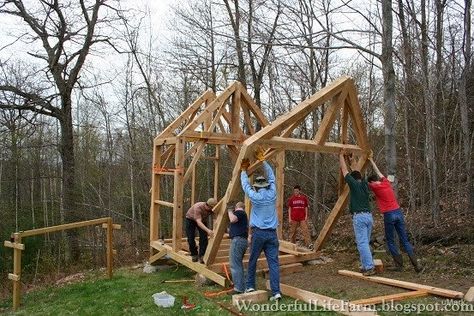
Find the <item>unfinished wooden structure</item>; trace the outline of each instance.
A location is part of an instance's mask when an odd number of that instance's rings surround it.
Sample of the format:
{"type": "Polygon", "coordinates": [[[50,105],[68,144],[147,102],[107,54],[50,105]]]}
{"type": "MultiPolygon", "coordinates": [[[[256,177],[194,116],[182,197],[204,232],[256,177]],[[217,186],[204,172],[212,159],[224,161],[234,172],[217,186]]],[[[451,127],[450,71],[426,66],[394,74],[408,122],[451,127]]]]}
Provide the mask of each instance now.
{"type": "Polygon", "coordinates": [[[13,249],[13,273],[8,273],[8,279],[13,280],[13,310],[16,310],[20,306],[21,288],[21,257],[22,253],[25,249],[25,245],[21,242],[24,238],[39,235],[84,227],[101,225],[106,230],[106,235],[107,245],[106,250],[107,272],[107,277],[112,279],[113,273],[113,255],[117,253],[113,248],[113,230],[122,228],[117,224],[113,224],[111,216],[92,220],[71,223],[53,226],[35,229],[13,233],[10,241],[4,241],[4,246],[13,249]]]}
{"type": "MultiPolygon", "coordinates": [[[[226,285],[226,279],[221,275],[222,265],[228,262],[229,239],[224,238],[229,219],[225,211],[227,203],[241,197],[242,193],[240,182],[240,163],[245,157],[254,162],[247,171],[250,175],[262,164],[254,159],[254,152],[257,147],[264,147],[266,159],[272,162],[275,172],[278,193],[277,208],[280,223],[283,221],[285,151],[300,151],[338,154],[342,148],[354,155],[353,167],[360,170],[365,168],[370,150],[355,86],[351,77],[341,77],[292,109],[270,123],[240,83],[236,81],[217,96],[209,89],[193,103],[154,140],[150,217],[150,244],[151,248],[150,263],[166,256],[200,273],[222,285],[226,285]],[[214,162],[214,173],[208,180],[214,183],[213,196],[219,201],[215,208],[214,237],[210,239],[204,259],[206,265],[192,262],[188,252],[186,239],[182,237],[184,213],[196,200],[196,177],[198,160],[210,160],[214,162]],[[318,130],[310,139],[296,138],[294,132],[307,123],[307,118],[319,107],[325,105],[325,113],[318,130]],[[219,167],[223,165],[231,167],[233,171],[224,196],[218,196],[219,167]],[[163,211],[172,211],[173,226],[171,239],[161,235],[160,219],[163,211]],[[162,192],[164,184],[171,182],[174,189],[173,199],[164,200],[162,192]],[[328,142],[329,134],[338,130],[341,136],[338,142],[328,142]],[[231,159],[223,160],[221,153],[222,149],[226,149],[231,159]],[[208,150],[212,155],[204,155],[206,148],[215,148],[208,150]]],[[[345,184],[339,192],[339,197],[317,239],[314,251],[306,251],[289,242],[280,240],[280,264],[282,266],[314,259],[329,236],[348,199],[349,189],[345,184]]],[[[262,258],[258,261],[259,268],[266,268],[266,260],[262,258]]],[[[280,225],[279,232],[280,239],[282,234],[280,225]]]]}

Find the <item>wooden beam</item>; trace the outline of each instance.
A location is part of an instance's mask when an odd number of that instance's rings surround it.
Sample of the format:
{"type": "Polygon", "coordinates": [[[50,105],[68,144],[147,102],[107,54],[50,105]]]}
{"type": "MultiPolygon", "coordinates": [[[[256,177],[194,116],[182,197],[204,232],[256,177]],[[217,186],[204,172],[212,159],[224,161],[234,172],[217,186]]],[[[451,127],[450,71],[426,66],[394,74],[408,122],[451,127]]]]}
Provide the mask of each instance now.
{"type": "Polygon", "coordinates": [[[239,145],[243,143],[248,136],[243,134],[237,134],[210,132],[198,132],[192,131],[190,132],[186,132],[183,136],[185,140],[189,142],[204,141],[209,144],[232,145],[239,145]]]}
{"type": "Polygon", "coordinates": [[[369,147],[367,136],[367,132],[365,127],[363,115],[362,115],[360,106],[353,81],[350,82],[352,86],[349,90],[348,98],[349,102],[348,105],[349,113],[352,119],[352,121],[355,131],[358,144],[362,148],[367,150],[369,147]]]}
{"type": "Polygon", "coordinates": [[[42,234],[49,233],[66,230],[75,228],[79,228],[88,226],[101,225],[108,222],[109,217],[104,217],[106,218],[101,218],[97,219],[78,222],[47,227],[36,229],[29,230],[25,231],[21,231],[18,233],[22,238],[42,234]]]}
{"type": "Polygon", "coordinates": [[[234,82],[234,83],[230,85],[218,96],[210,103],[207,106],[202,113],[201,113],[191,122],[184,128],[178,136],[182,136],[186,133],[191,131],[195,131],[197,127],[205,122],[212,114],[215,111],[226,102],[228,98],[232,95],[238,86],[238,82],[234,82]]]}
{"type": "MultiPolygon", "coordinates": [[[[13,274],[16,276],[17,280],[13,280],[13,298],[12,296],[13,304],[13,310],[16,311],[20,305],[21,293],[21,260],[22,250],[14,247],[13,252],[13,274]]],[[[22,238],[21,233],[14,233],[14,243],[21,244],[22,238]]]]}
{"type": "Polygon", "coordinates": [[[160,200],[155,200],[154,202],[159,205],[166,206],[172,208],[174,207],[174,203],[160,200]]]}
{"type": "Polygon", "coordinates": [[[414,290],[422,290],[427,292],[431,294],[445,297],[450,298],[462,299],[464,295],[462,292],[445,289],[430,286],[409,282],[392,279],[382,277],[370,276],[365,276],[361,273],[345,270],[340,270],[337,272],[341,275],[362,279],[368,281],[397,287],[414,290]]]}
{"type": "Polygon", "coordinates": [[[148,261],[149,261],[149,264],[151,264],[165,256],[167,254],[167,250],[166,249],[162,249],[157,253],[150,257],[148,261]]]}
{"type": "Polygon", "coordinates": [[[263,113],[248,93],[244,86],[239,82],[239,87],[241,94],[241,98],[244,102],[248,109],[255,117],[258,123],[263,127],[264,127],[270,124],[268,120],[263,113]]]}
{"type": "MultiPolygon", "coordinates": [[[[121,225],[119,224],[112,224],[112,228],[115,230],[119,230],[121,229],[121,225]]],[[[102,224],[102,228],[106,229],[107,227],[108,229],[108,224],[102,224]]]]}
{"type": "Polygon", "coordinates": [[[213,191],[213,196],[216,200],[218,199],[219,179],[219,171],[220,151],[220,146],[218,145],[215,146],[214,174],[214,179],[213,184],[214,182],[213,191]]]}
{"type": "MultiPolygon", "coordinates": [[[[369,316],[370,315],[377,315],[376,311],[371,310],[365,307],[352,304],[339,299],[335,299],[330,297],[315,293],[281,283],[280,284],[280,289],[282,294],[307,303],[322,307],[327,310],[334,311],[346,315],[354,316],[359,315],[369,316]]],[[[270,289],[270,281],[267,279],[266,284],[267,289],[270,289]]]]}
{"type": "Polygon", "coordinates": [[[107,247],[106,251],[107,263],[107,275],[109,279],[112,278],[113,274],[113,227],[112,218],[109,217],[107,223],[106,239],[107,247]]]}
{"type": "Polygon", "coordinates": [[[230,112],[231,116],[230,129],[231,133],[241,133],[240,122],[241,99],[241,91],[240,89],[236,89],[236,90],[232,96],[231,110],[230,112]]]}
{"type": "Polygon", "coordinates": [[[174,145],[176,142],[176,137],[174,136],[170,137],[162,138],[157,138],[154,140],[154,144],[155,146],[170,145],[174,145]]]}
{"type": "Polygon", "coordinates": [[[429,294],[427,291],[423,290],[414,290],[416,291],[411,291],[407,292],[388,295],[369,298],[352,301],[351,302],[352,304],[361,305],[372,305],[383,304],[387,302],[401,301],[402,300],[421,297],[428,296],[429,294]]]}
{"type": "Polygon", "coordinates": [[[268,139],[260,139],[255,142],[258,144],[262,144],[274,148],[287,150],[292,151],[317,152],[334,154],[338,153],[343,149],[349,152],[359,155],[363,154],[365,151],[357,145],[335,143],[331,142],[327,142],[322,145],[316,144],[314,140],[298,139],[275,136],[268,139]]]}
{"type": "Polygon", "coordinates": [[[13,242],[8,241],[4,241],[4,246],[7,247],[16,249],[23,250],[25,249],[25,245],[23,244],[21,244],[13,242]]]}
{"type": "Polygon", "coordinates": [[[19,282],[20,280],[20,276],[12,273],[9,273],[8,275],[8,279],[12,280],[13,281],[19,282]]]}
{"type": "Polygon", "coordinates": [[[348,92],[346,87],[338,95],[334,97],[330,105],[326,111],[324,116],[319,126],[316,134],[314,138],[315,143],[319,145],[323,145],[327,139],[336,119],[338,114],[340,111],[341,106],[344,106],[344,101],[348,92]]]}
{"type": "Polygon", "coordinates": [[[245,144],[250,145],[259,139],[267,139],[278,135],[289,126],[298,121],[302,120],[316,108],[332,98],[340,92],[348,81],[351,80],[350,77],[341,77],[325,87],[306,100],[302,102],[296,107],[289,112],[278,117],[272,124],[267,126],[246,140],[245,144]]]}
{"type": "MultiPolygon", "coordinates": [[[[153,171],[152,173],[150,207],[150,217],[149,221],[150,233],[150,240],[157,240],[160,235],[160,204],[155,203],[155,201],[160,199],[160,174],[153,171]]],[[[162,157],[165,156],[165,158],[175,151],[175,146],[169,146],[167,150],[162,154],[162,146],[153,146],[153,157],[152,163],[153,169],[156,167],[162,169],[162,157]]],[[[150,254],[153,254],[154,249],[150,247],[150,254]]]]}
{"type": "Polygon", "coordinates": [[[235,306],[240,306],[244,304],[253,303],[260,303],[268,300],[268,292],[263,290],[258,290],[248,293],[236,294],[232,296],[232,304],[235,306]]]}
{"type": "Polygon", "coordinates": [[[189,118],[202,106],[205,102],[210,100],[214,100],[216,96],[212,90],[213,89],[208,89],[189,106],[183,113],[170,124],[159,134],[157,138],[161,138],[170,136],[180,125],[186,124],[186,121],[190,122],[189,118]]]}
{"type": "Polygon", "coordinates": [[[284,193],[284,178],[285,172],[284,174],[285,162],[285,151],[283,150],[276,155],[275,172],[276,184],[275,182],[277,193],[276,207],[278,219],[279,224],[277,230],[278,238],[283,240],[282,226],[283,228],[283,209],[285,204],[284,193]]]}
{"type": "Polygon", "coordinates": [[[184,146],[185,144],[183,139],[179,138],[178,142],[176,145],[175,164],[174,189],[174,195],[173,218],[173,232],[172,230],[173,238],[173,250],[177,251],[181,249],[182,228],[183,222],[183,200],[184,184],[183,180],[184,156],[184,146]]]}
{"type": "Polygon", "coordinates": [[[179,253],[174,251],[167,245],[163,245],[163,248],[167,250],[167,255],[173,260],[189,268],[194,271],[203,275],[207,278],[211,280],[224,287],[229,286],[229,281],[224,277],[214,272],[209,269],[204,265],[196,262],[192,262],[191,257],[183,255],[179,253]]]}

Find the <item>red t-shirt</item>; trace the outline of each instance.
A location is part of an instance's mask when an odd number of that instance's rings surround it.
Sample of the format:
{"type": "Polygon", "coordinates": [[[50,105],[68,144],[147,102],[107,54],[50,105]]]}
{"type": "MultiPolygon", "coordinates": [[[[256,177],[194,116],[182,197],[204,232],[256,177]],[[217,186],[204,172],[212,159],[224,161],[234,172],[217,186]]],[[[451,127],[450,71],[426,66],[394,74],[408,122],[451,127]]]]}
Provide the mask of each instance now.
{"type": "Polygon", "coordinates": [[[375,195],[376,199],[376,203],[381,213],[385,213],[386,212],[395,210],[400,208],[396,198],[392,187],[390,182],[384,177],[381,177],[380,183],[372,182],[368,183],[369,187],[375,195]]]}
{"type": "Polygon", "coordinates": [[[292,208],[291,209],[291,214],[290,219],[293,221],[301,221],[305,220],[306,214],[305,210],[308,205],[309,205],[308,200],[305,195],[300,194],[299,196],[293,195],[289,198],[288,203],[288,207],[292,208]]]}

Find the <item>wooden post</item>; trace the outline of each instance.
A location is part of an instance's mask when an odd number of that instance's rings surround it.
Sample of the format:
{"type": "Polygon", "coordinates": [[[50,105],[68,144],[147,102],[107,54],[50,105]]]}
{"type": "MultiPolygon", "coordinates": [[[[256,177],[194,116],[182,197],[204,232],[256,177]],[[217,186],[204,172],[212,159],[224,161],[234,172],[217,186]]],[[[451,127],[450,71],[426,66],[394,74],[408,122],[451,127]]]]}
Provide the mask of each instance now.
{"type": "MultiPolygon", "coordinates": [[[[152,179],[150,215],[150,241],[158,240],[160,236],[160,204],[155,202],[160,200],[160,175],[157,171],[162,167],[161,162],[161,150],[162,146],[158,146],[154,145],[153,155],[152,170],[152,179]]],[[[152,256],[155,251],[153,247],[150,247],[150,256],[152,256]]]]}
{"type": "Polygon", "coordinates": [[[215,150],[214,170],[214,186],[213,196],[217,201],[218,199],[219,179],[219,169],[220,149],[220,145],[216,145],[215,150]]]}
{"type": "Polygon", "coordinates": [[[185,144],[182,138],[177,139],[176,147],[174,183],[174,196],[173,219],[173,241],[172,245],[173,251],[179,251],[181,248],[182,235],[183,217],[183,202],[184,180],[183,182],[184,174],[184,146],[185,144]]]}
{"type": "Polygon", "coordinates": [[[107,275],[109,279],[112,278],[113,274],[113,227],[112,218],[109,217],[107,221],[107,248],[106,252],[107,260],[107,275]]]}
{"type": "MultiPolygon", "coordinates": [[[[13,310],[16,311],[20,305],[21,289],[21,257],[22,253],[20,252],[23,250],[16,248],[13,249],[14,255],[13,270],[13,274],[17,276],[15,281],[14,279],[13,282],[13,310]]],[[[20,244],[21,242],[21,237],[20,233],[14,233],[14,242],[20,244]]]]}
{"type": "Polygon", "coordinates": [[[283,209],[285,204],[284,193],[284,178],[285,156],[285,151],[280,151],[276,156],[276,167],[275,165],[276,172],[275,177],[276,175],[276,181],[277,197],[276,206],[279,224],[277,232],[279,239],[283,239],[282,226],[283,228],[283,209]]]}
{"type": "Polygon", "coordinates": [[[194,205],[196,203],[195,200],[195,193],[196,187],[195,189],[196,181],[196,166],[194,165],[192,166],[191,187],[191,205],[194,205]]]}

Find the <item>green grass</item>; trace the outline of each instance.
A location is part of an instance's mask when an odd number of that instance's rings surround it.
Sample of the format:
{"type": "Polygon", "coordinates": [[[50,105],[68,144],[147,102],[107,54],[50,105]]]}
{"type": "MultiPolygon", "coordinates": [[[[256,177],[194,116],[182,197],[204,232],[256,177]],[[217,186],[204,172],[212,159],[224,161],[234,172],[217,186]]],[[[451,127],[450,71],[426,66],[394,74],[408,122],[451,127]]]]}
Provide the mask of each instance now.
{"type": "MultiPolygon", "coordinates": [[[[218,302],[231,307],[231,296],[226,294],[210,299],[205,298],[204,291],[218,291],[223,288],[216,286],[197,287],[194,283],[161,283],[165,280],[192,279],[195,273],[187,268],[180,266],[147,275],[140,270],[133,270],[121,269],[115,272],[113,279],[107,279],[101,274],[88,274],[85,280],[59,287],[53,286],[38,288],[27,293],[23,293],[21,299],[21,306],[18,311],[14,313],[11,308],[11,299],[0,301],[0,314],[2,310],[7,315],[174,315],[178,314],[201,315],[232,315],[228,311],[219,306],[218,302]],[[153,303],[152,294],[164,291],[176,297],[174,306],[169,308],[158,307],[153,303]],[[185,295],[189,302],[200,306],[196,310],[184,311],[180,308],[185,295]]],[[[254,312],[243,312],[247,315],[308,315],[308,313],[272,312],[252,311],[254,312]]],[[[293,299],[286,297],[280,302],[287,304],[295,303],[293,299]]],[[[325,312],[324,316],[334,314],[325,312]]],[[[260,288],[264,288],[262,283],[260,288]]]]}

